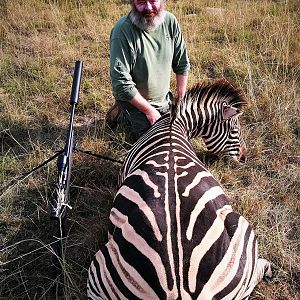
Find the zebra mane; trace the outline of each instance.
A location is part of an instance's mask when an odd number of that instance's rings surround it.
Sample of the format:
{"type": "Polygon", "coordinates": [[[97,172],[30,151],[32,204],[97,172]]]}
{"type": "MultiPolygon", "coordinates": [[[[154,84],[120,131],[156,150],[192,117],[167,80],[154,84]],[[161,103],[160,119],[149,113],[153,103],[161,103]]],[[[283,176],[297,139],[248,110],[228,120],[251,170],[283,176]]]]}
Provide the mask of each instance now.
{"type": "Polygon", "coordinates": [[[215,97],[215,101],[220,101],[225,102],[230,105],[240,110],[242,110],[248,106],[249,106],[249,103],[244,92],[225,79],[220,80],[213,82],[215,83],[200,82],[195,86],[188,90],[183,98],[179,100],[171,110],[171,123],[175,120],[180,108],[184,108],[190,102],[197,101],[200,103],[211,97],[215,97]]]}

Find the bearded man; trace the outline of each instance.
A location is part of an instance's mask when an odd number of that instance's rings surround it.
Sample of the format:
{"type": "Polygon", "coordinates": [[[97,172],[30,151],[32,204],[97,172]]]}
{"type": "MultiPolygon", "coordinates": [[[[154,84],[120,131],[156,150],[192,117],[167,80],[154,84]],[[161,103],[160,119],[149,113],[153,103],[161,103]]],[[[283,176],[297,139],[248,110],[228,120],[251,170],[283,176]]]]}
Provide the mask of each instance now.
{"type": "Polygon", "coordinates": [[[176,98],[182,98],[186,91],[188,72],[190,67],[185,43],[178,23],[174,15],[164,9],[164,0],[152,0],[148,1],[138,0],[131,0],[131,12],[119,20],[111,31],[110,42],[110,75],[112,84],[113,94],[116,100],[116,104],[108,113],[107,121],[116,121],[126,127],[126,131],[131,131],[135,139],[139,138],[145,132],[164,114],[168,112],[173,98],[170,91],[171,70],[176,74],[177,92],[176,98]]]}

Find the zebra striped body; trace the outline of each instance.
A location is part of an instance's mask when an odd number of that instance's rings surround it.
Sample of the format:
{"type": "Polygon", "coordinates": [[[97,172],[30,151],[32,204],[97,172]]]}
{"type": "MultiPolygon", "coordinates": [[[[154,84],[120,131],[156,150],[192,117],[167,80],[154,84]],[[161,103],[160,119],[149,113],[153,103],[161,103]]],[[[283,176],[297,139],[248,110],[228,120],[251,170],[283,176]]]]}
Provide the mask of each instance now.
{"type": "Polygon", "coordinates": [[[171,121],[169,114],[163,117],[137,142],[129,153],[124,165],[121,180],[121,186],[116,196],[110,214],[109,238],[107,244],[96,254],[89,271],[88,288],[88,296],[93,299],[246,299],[267,270],[270,274],[269,264],[266,260],[258,260],[257,245],[253,230],[244,218],[233,211],[226,196],[218,183],[198,159],[188,141],[193,135],[186,125],[196,131],[188,117],[189,111],[184,107],[185,112],[181,111],[171,121]]]}

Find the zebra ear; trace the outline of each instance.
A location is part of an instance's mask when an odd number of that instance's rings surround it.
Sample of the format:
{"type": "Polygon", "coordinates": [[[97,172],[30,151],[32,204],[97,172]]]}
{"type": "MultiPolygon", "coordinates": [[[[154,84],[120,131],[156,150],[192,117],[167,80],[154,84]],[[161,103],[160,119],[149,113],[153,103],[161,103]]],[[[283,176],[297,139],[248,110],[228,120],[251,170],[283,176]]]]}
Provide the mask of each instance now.
{"type": "Polygon", "coordinates": [[[232,106],[228,106],[230,105],[226,106],[225,107],[223,111],[223,120],[227,120],[235,116],[238,116],[242,114],[243,112],[239,110],[239,109],[232,106]]]}

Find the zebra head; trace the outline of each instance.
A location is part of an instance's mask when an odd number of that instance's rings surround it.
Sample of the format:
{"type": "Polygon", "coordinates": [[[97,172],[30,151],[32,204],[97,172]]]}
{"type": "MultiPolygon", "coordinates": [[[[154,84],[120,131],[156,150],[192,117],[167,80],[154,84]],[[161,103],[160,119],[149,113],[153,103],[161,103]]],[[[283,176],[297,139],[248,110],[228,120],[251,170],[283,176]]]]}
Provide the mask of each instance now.
{"type": "Polygon", "coordinates": [[[235,87],[230,83],[224,80],[220,80],[212,84],[204,84],[198,85],[187,92],[185,96],[179,104],[173,117],[173,123],[175,119],[180,121],[186,132],[189,139],[201,136],[206,145],[208,150],[214,154],[221,155],[230,160],[241,162],[245,162],[246,158],[246,147],[242,135],[239,117],[243,112],[243,110],[248,104],[245,94],[239,89],[235,87]]]}
{"type": "Polygon", "coordinates": [[[242,113],[242,111],[233,106],[222,103],[222,108],[220,111],[220,118],[215,120],[207,126],[207,130],[202,136],[203,140],[205,143],[209,151],[215,154],[220,154],[227,159],[239,162],[246,162],[246,146],[242,136],[241,128],[239,120],[239,117],[242,113]]]}

